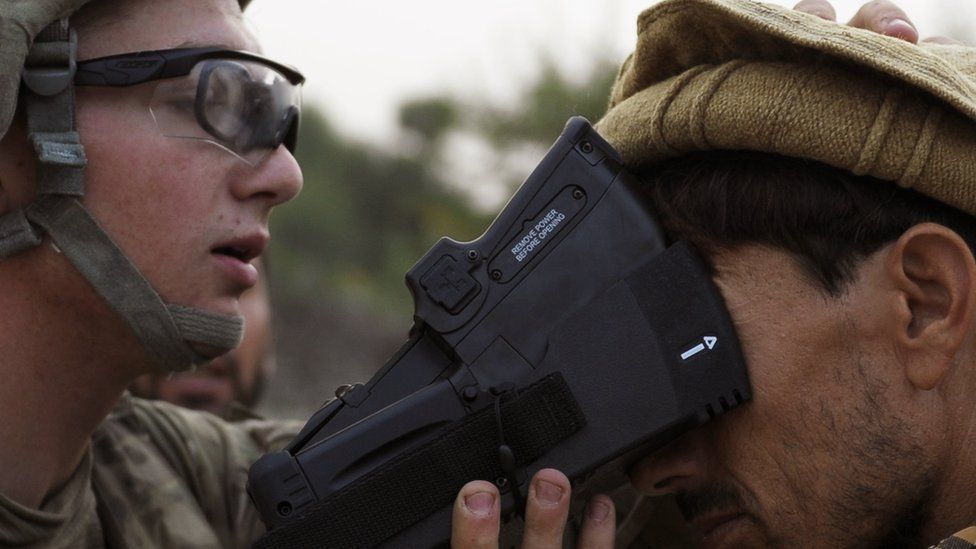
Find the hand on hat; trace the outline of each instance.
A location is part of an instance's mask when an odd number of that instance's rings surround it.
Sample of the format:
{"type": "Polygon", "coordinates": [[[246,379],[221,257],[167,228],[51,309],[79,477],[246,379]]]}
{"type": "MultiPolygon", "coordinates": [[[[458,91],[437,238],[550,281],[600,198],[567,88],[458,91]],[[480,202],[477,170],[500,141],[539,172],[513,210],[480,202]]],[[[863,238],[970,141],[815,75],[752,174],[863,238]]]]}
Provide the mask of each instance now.
{"type": "MultiPolygon", "coordinates": [[[[904,40],[913,43],[919,43],[919,33],[905,12],[892,2],[888,0],[876,0],[863,5],[848,24],[854,27],[865,29],[904,40]]],[[[808,13],[830,21],[836,21],[836,12],[828,0],[802,0],[793,8],[799,11],[808,13]]],[[[961,42],[945,37],[938,36],[927,38],[922,41],[945,44],[960,44],[961,42]]]]}

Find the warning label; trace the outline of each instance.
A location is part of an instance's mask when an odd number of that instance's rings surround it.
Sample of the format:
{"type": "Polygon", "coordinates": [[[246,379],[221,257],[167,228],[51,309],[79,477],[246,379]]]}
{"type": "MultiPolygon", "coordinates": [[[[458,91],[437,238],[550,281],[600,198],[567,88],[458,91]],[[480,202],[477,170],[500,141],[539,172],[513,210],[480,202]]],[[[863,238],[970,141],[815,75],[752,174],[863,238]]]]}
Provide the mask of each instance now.
{"type": "Polygon", "coordinates": [[[565,231],[571,231],[575,219],[586,206],[586,196],[580,187],[573,185],[562,188],[560,193],[533,214],[530,218],[524,219],[516,226],[519,232],[515,234],[505,247],[500,249],[489,265],[489,270],[495,273],[494,281],[504,283],[516,277],[525,267],[534,264],[534,258],[542,256],[547,247],[554,245],[562,238],[565,231]]]}
{"type": "Polygon", "coordinates": [[[566,215],[555,208],[552,208],[520,239],[516,243],[510,250],[513,255],[515,260],[520,263],[524,261],[550,237],[555,233],[557,229],[566,219],[566,215]]]}

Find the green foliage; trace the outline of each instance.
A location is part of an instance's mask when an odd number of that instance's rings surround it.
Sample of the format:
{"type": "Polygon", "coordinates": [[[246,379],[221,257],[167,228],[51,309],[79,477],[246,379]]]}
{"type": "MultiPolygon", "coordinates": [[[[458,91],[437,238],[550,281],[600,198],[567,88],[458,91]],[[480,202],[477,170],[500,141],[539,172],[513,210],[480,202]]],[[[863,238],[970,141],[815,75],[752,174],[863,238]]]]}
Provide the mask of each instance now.
{"type": "Polygon", "coordinates": [[[416,132],[424,141],[433,145],[439,144],[448,131],[457,125],[460,118],[457,105],[453,100],[446,98],[426,98],[417,100],[412,100],[403,104],[400,109],[400,123],[403,128],[416,132]]]}
{"type": "Polygon", "coordinates": [[[475,213],[466,199],[437,178],[428,160],[421,156],[399,156],[383,152],[372,146],[348,141],[339,137],[319,112],[308,108],[303,116],[297,157],[305,175],[305,187],[300,196],[277,212],[273,224],[275,239],[276,293],[286,301],[325,299],[362,302],[372,309],[410,318],[412,301],[403,283],[404,274],[439,237],[447,234],[459,239],[470,239],[480,232],[487,220],[475,213]]]}
{"type": "Polygon", "coordinates": [[[611,87],[618,69],[617,63],[604,60],[597,62],[583,80],[574,82],[550,60],[544,62],[538,78],[530,85],[522,99],[512,109],[501,109],[490,107],[480,109],[481,114],[472,121],[477,131],[489,139],[497,147],[503,149],[527,142],[549,146],[559,134],[570,117],[580,115],[595,123],[606,110],[611,87]]]}

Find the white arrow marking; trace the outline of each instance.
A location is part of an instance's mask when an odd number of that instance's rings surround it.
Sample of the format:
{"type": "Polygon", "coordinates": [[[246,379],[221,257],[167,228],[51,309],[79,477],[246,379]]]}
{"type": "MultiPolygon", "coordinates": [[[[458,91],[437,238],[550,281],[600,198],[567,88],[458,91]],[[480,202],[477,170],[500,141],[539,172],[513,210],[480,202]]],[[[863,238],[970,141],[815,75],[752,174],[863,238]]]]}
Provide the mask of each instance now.
{"type": "Polygon", "coordinates": [[[680,355],[682,360],[687,360],[706,349],[711,350],[717,345],[717,337],[711,336],[704,336],[703,339],[704,343],[700,343],[684,352],[680,355]]]}
{"type": "Polygon", "coordinates": [[[693,356],[705,350],[705,345],[699,344],[694,347],[688,350],[681,354],[682,360],[687,360],[693,356]]]}

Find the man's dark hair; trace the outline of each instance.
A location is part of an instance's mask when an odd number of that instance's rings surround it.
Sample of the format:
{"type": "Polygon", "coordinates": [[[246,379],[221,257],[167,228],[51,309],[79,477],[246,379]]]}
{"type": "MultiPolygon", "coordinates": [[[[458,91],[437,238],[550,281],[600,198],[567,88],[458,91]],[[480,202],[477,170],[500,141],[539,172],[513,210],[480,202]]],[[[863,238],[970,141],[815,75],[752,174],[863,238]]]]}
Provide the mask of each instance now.
{"type": "Polygon", "coordinates": [[[840,295],[852,279],[861,260],[899,237],[912,226],[925,222],[939,223],[955,231],[966,241],[971,250],[976,249],[976,221],[971,216],[910,189],[901,188],[897,184],[861,176],[817,162],[762,153],[729,151],[696,153],[663,162],[638,174],[643,192],[651,202],[669,238],[686,238],[707,257],[716,251],[746,244],[767,245],[790,253],[829,295],[840,295]]]}

